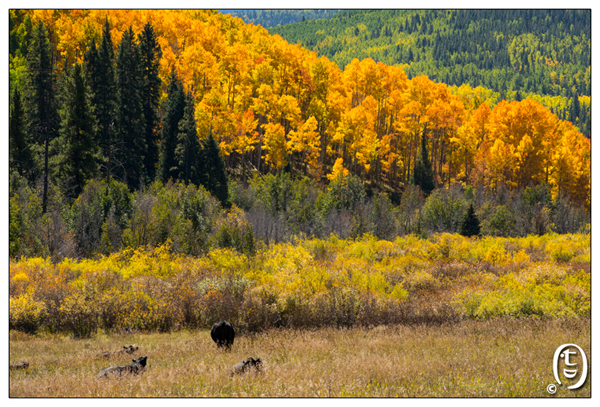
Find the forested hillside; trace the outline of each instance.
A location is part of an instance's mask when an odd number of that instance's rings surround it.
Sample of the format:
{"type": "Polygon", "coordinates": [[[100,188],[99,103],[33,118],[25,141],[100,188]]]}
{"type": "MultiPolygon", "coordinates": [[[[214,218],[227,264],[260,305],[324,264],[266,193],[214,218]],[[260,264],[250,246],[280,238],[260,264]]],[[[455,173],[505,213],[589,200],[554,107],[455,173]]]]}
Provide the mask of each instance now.
{"type": "Polygon", "coordinates": [[[586,136],[590,138],[591,54],[591,10],[351,10],[341,12],[327,20],[318,20],[271,28],[271,33],[280,35],[291,43],[297,43],[334,61],[342,69],[354,59],[372,58],[376,61],[401,67],[409,78],[425,74],[434,81],[457,86],[468,84],[473,87],[482,86],[499,93],[499,99],[520,100],[526,97],[534,97],[560,117],[574,123],[586,136]]]}
{"type": "Polygon", "coordinates": [[[271,10],[265,9],[247,10],[225,9],[219,11],[224,14],[228,14],[234,17],[238,17],[248,24],[260,25],[265,28],[269,28],[279,26],[315,19],[326,19],[336,14],[340,10],[328,9],[321,10],[315,9],[275,9],[271,10]]]}
{"type": "MultiPolygon", "coordinates": [[[[156,246],[169,240],[179,252],[197,254],[212,246],[233,248],[252,254],[255,236],[266,243],[291,239],[294,235],[356,237],[369,233],[385,239],[407,233],[458,232],[467,212],[479,216],[482,234],[513,236],[549,232],[574,232],[586,227],[591,202],[590,143],[572,123],[561,119],[533,97],[520,100],[501,100],[502,93],[465,85],[453,89],[426,76],[408,76],[411,66],[392,66],[370,59],[353,59],[342,69],[329,59],[239,19],[208,10],[10,10],[10,167],[11,255],[88,256],[116,251],[123,247],[156,246]]],[[[565,81],[586,81],[573,73],[565,81]]],[[[366,39],[359,28],[357,43],[366,39]]]]}

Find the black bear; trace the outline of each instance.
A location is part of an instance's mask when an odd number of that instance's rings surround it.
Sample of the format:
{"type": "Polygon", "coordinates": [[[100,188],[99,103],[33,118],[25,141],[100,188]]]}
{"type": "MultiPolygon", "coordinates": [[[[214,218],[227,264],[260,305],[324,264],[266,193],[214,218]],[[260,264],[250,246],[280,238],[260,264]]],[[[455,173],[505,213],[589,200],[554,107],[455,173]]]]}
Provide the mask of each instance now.
{"type": "Polygon", "coordinates": [[[147,360],[147,356],[136,359],[132,359],[133,363],[129,365],[123,366],[115,366],[107,368],[102,370],[98,376],[99,377],[108,377],[109,375],[113,375],[120,376],[124,374],[137,374],[142,372],[145,368],[147,360]]]}
{"type": "Polygon", "coordinates": [[[235,330],[229,322],[225,321],[219,321],[212,326],[211,333],[211,337],[216,344],[218,348],[223,348],[229,350],[234,342],[235,334],[235,330]]]}
{"type": "Polygon", "coordinates": [[[262,362],[260,358],[255,359],[250,357],[246,360],[241,362],[234,365],[231,371],[231,374],[240,374],[250,370],[250,369],[255,368],[259,372],[262,366],[262,362]]]}

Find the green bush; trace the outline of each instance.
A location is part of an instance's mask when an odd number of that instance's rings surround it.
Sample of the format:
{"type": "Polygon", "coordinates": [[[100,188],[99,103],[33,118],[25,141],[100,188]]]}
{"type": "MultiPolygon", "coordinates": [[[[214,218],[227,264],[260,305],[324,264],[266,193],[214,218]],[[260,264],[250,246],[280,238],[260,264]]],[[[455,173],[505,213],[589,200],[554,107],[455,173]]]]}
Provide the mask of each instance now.
{"type": "Polygon", "coordinates": [[[437,189],[432,192],[426,200],[422,210],[421,219],[424,227],[431,232],[446,232],[453,233],[458,231],[467,210],[467,204],[463,197],[456,188],[449,190],[443,190],[437,189]]]}

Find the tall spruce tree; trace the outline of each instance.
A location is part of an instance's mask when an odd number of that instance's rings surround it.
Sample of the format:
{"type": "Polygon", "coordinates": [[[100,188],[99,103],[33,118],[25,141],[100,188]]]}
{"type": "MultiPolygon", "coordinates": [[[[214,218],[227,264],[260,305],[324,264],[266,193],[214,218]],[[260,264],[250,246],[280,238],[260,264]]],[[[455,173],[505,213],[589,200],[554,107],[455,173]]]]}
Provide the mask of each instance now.
{"type": "Polygon", "coordinates": [[[32,181],[33,157],[29,140],[26,133],[25,120],[21,94],[17,88],[15,88],[12,95],[10,102],[9,133],[9,162],[10,170],[15,170],[21,175],[32,181]]]}
{"type": "Polygon", "coordinates": [[[117,109],[116,114],[116,140],[114,153],[115,159],[115,174],[132,189],[138,189],[141,185],[140,181],[146,177],[143,164],[146,149],[145,126],[141,94],[142,76],[140,66],[139,48],[136,46],[134,32],[130,26],[124,33],[119,47],[116,66],[117,109]]]}
{"type": "Polygon", "coordinates": [[[202,179],[202,183],[208,191],[220,201],[223,206],[228,206],[228,179],[223,159],[222,158],[219,146],[211,132],[207,138],[203,141],[203,147],[204,169],[202,179]]]}
{"type": "Polygon", "coordinates": [[[162,126],[159,150],[159,165],[157,178],[165,183],[171,178],[177,179],[178,175],[177,169],[178,165],[175,155],[179,130],[178,124],[183,117],[186,103],[185,96],[181,83],[174,70],[171,75],[170,82],[167,91],[167,96],[164,116],[162,126]]]}
{"type": "Polygon", "coordinates": [[[460,226],[460,234],[467,237],[476,236],[480,236],[480,223],[478,217],[476,216],[474,208],[472,202],[469,206],[468,210],[464,217],[460,226]]]}
{"type": "Polygon", "coordinates": [[[415,162],[414,173],[414,184],[420,187],[427,196],[435,188],[432,166],[428,156],[428,152],[426,142],[426,128],[423,132],[421,140],[421,145],[415,162]]]}
{"type": "Polygon", "coordinates": [[[140,60],[142,76],[142,101],[145,124],[145,138],[147,150],[145,152],[144,165],[148,180],[154,180],[156,173],[156,166],[158,162],[158,128],[159,124],[158,109],[160,94],[160,89],[162,84],[159,74],[159,65],[162,52],[152,25],[148,21],[139,35],[140,60]]]}
{"type": "Polygon", "coordinates": [[[83,68],[80,63],[76,63],[70,70],[63,82],[62,97],[62,107],[60,111],[61,121],[58,142],[57,166],[58,178],[65,193],[69,198],[74,199],[82,192],[86,182],[96,175],[100,158],[100,154],[95,138],[97,128],[96,121],[93,111],[91,97],[91,91],[87,82],[83,68]]]}
{"type": "Polygon", "coordinates": [[[34,26],[27,56],[27,78],[24,95],[24,104],[26,115],[28,134],[35,142],[42,145],[43,157],[43,180],[42,213],[46,213],[48,200],[49,169],[49,150],[50,142],[57,136],[58,122],[58,116],[55,92],[55,76],[53,70],[52,56],[47,31],[41,20],[34,26]]]}
{"type": "Polygon", "coordinates": [[[90,79],[90,84],[93,95],[92,101],[97,122],[96,143],[100,146],[103,158],[103,170],[106,174],[106,184],[108,189],[114,166],[115,123],[116,109],[116,95],[115,59],[109,24],[107,19],[104,26],[100,45],[96,48],[96,42],[93,38],[85,56],[86,71],[90,79]]]}
{"type": "Polygon", "coordinates": [[[192,94],[189,91],[186,95],[186,104],[183,117],[179,122],[178,127],[179,129],[177,145],[175,151],[175,158],[177,162],[178,174],[178,178],[186,183],[192,183],[200,186],[203,161],[203,151],[198,136],[196,128],[195,113],[195,102],[192,94]]]}

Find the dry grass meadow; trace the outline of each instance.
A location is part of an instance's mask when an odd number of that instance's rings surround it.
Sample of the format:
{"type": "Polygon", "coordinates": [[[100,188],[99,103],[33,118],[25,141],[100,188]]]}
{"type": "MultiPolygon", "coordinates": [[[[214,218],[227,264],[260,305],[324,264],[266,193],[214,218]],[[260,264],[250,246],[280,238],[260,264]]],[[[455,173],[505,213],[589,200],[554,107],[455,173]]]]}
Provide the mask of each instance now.
{"type": "Polygon", "coordinates": [[[10,332],[10,363],[30,362],[29,369],[10,371],[9,392],[10,398],[124,397],[514,397],[591,397],[590,379],[577,391],[567,390],[565,384],[552,396],[546,391],[548,385],[555,382],[552,371],[552,358],[557,346],[566,343],[580,344],[591,361],[590,318],[552,319],[497,319],[484,321],[467,320],[447,325],[402,325],[367,328],[274,329],[238,337],[231,352],[218,351],[207,330],[182,330],[171,333],[98,334],[91,338],[77,340],[61,335],[42,334],[33,336],[14,331],[10,332]],[[119,378],[96,379],[96,375],[106,366],[130,364],[132,357],[148,355],[148,366],[143,375],[119,378]],[[232,377],[228,372],[232,366],[250,356],[262,358],[264,365],[263,371],[232,377]],[[103,351],[112,351],[131,344],[140,346],[135,355],[114,356],[107,360],[95,357],[103,351]]]}

